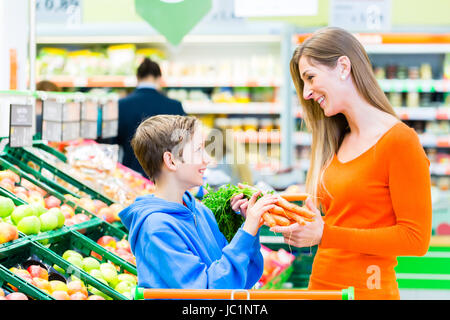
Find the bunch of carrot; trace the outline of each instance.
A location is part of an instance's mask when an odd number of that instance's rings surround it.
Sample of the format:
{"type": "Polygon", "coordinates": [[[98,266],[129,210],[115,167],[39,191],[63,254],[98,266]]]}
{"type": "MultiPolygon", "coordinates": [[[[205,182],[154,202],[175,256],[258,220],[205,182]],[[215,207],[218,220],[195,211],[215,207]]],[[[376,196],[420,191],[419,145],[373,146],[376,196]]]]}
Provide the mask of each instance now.
{"type": "Polygon", "coordinates": [[[315,214],[305,207],[297,205],[289,201],[302,201],[306,200],[309,195],[305,193],[301,193],[299,194],[280,194],[274,208],[263,214],[263,218],[266,223],[269,227],[278,226],[288,226],[294,223],[298,223],[300,225],[304,225],[308,220],[309,222],[313,221],[315,214]]]}

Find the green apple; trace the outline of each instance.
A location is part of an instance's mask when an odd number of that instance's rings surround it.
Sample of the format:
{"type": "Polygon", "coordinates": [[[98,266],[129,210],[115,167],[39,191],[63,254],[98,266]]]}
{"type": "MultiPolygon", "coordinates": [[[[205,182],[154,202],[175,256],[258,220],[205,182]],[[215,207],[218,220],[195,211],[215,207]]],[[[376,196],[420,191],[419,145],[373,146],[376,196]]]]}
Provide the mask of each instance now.
{"type": "MultiPolygon", "coordinates": [[[[104,293],[96,288],[92,286],[88,286],[88,291],[95,295],[101,296],[102,297],[107,300],[113,300],[109,296],[104,293]]],[[[106,281],[104,279],[102,282],[107,285],[106,281]]],[[[101,281],[100,279],[99,281],[101,281]]]]}
{"type": "Polygon", "coordinates": [[[55,264],[54,263],[53,267],[55,270],[63,275],[65,274],[65,270],[59,266],[55,264]]]}
{"type": "Polygon", "coordinates": [[[41,231],[44,232],[50,231],[56,229],[56,228],[58,225],[58,220],[57,216],[49,212],[46,212],[39,216],[39,217],[41,224],[41,231]]]}
{"type": "Polygon", "coordinates": [[[14,225],[18,225],[18,224],[22,218],[32,216],[34,216],[34,211],[30,205],[20,205],[15,208],[11,214],[11,219],[14,225]]]}
{"type": "Polygon", "coordinates": [[[0,197],[0,218],[8,217],[14,211],[15,207],[14,203],[12,200],[12,199],[5,197],[0,197]]]}
{"type": "Polygon", "coordinates": [[[83,259],[83,269],[87,272],[89,272],[94,269],[100,269],[100,262],[94,258],[91,257],[87,257],[83,259]]]}
{"type": "Polygon", "coordinates": [[[118,275],[119,282],[126,281],[133,283],[135,285],[137,285],[137,282],[136,277],[133,276],[129,274],[123,273],[118,275]]]}
{"type": "Polygon", "coordinates": [[[76,256],[80,258],[82,261],[83,257],[80,253],[79,253],[73,250],[66,250],[63,254],[63,259],[68,260],[66,259],[70,256],[76,256]]]}
{"type": "Polygon", "coordinates": [[[102,273],[99,269],[93,269],[88,273],[95,278],[101,280],[99,279],[106,281],[104,278],[103,274],[102,273]]]}
{"type": "Polygon", "coordinates": [[[113,265],[109,263],[104,263],[100,265],[100,270],[102,274],[104,279],[111,285],[114,287],[119,281],[118,280],[118,275],[117,271],[113,265]]]}
{"type": "Polygon", "coordinates": [[[66,260],[70,263],[81,269],[83,268],[83,265],[82,258],[79,257],[75,255],[70,255],[66,260]]]}
{"type": "Polygon", "coordinates": [[[51,213],[57,217],[58,223],[56,228],[62,228],[60,227],[64,226],[65,218],[63,214],[59,208],[52,208],[47,211],[50,213],[51,213]]]}
{"type": "Polygon", "coordinates": [[[131,291],[135,286],[134,284],[128,281],[120,281],[114,288],[115,290],[122,294],[126,293],[127,292],[131,292],[131,291]]]}
{"type": "Polygon", "coordinates": [[[21,218],[17,226],[17,229],[27,235],[38,234],[40,230],[41,226],[40,219],[37,217],[33,215],[29,216],[28,216],[21,218]]]}
{"type": "Polygon", "coordinates": [[[35,215],[39,217],[42,214],[48,211],[45,207],[38,203],[31,203],[30,206],[33,210],[34,214],[35,215]]]}

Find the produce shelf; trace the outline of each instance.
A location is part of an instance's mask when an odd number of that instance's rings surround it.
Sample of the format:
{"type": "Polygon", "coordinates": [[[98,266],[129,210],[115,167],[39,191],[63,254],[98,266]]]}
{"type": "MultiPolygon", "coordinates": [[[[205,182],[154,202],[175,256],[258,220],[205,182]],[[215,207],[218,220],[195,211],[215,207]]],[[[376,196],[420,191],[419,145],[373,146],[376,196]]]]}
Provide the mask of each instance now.
{"type": "MultiPolygon", "coordinates": [[[[86,285],[90,285],[103,293],[113,299],[120,300],[128,300],[126,297],[109,287],[90,275],[85,271],[74,266],[50,250],[49,250],[39,243],[32,241],[28,241],[10,248],[7,252],[0,253],[0,267],[4,272],[0,274],[0,279],[7,281],[11,280],[11,276],[18,278],[10,271],[5,269],[20,265],[30,260],[39,264],[43,264],[49,271],[49,280],[52,276],[52,274],[60,280],[62,275],[53,268],[55,265],[64,271],[65,275],[62,277],[67,278],[73,276],[83,281],[86,285]]],[[[48,294],[30,284],[28,285],[35,288],[35,293],[40,293],[44,295],[38,298],[39,299],[49,300],[48,294]]],[[[24,286],[25,284],[17,279],[16,284],[24,286]]],[[[12,282],[11,284],[15,286],[12,282]]]]}

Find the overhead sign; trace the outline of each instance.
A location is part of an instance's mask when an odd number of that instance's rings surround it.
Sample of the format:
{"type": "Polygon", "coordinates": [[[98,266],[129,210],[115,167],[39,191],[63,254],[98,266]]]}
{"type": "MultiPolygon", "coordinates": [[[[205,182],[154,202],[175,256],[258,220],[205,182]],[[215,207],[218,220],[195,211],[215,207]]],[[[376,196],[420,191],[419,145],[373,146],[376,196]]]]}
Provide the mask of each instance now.
{"type": "Polygon", "coordinates": [[[390,31],[391,27],[391,0],[331,0],[330,7],[330,26],[340,27],[350,31],[359,32],[390,31]]]}
{"type": "Polygon", "coordinates": [[[211,0],[135,0],[135,7],[136,13],[167,39],[167,41],[174,45],[178,45],[182,41],[183,37],[189,33],[211,9],[212,5],[211,0]]]}
{"type": "Polygon", "coordinates": [[[267,17],[290,16],[314,16],[318,14],[318,0],[243,0],[234,0],[235,14],[238,17],[267,17]]]}

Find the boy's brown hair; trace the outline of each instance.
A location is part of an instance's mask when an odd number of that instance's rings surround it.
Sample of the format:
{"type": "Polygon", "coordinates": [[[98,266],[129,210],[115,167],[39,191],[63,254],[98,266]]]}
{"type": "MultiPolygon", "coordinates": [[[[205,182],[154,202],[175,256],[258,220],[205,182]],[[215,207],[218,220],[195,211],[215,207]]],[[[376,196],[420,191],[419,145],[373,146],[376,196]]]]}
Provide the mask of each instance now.
{"type": "Polygon", "coordinates": [[[139,125],[131,141],[131,145],[135,155],[145,172],[154,183],[160,174],[163,163],[163,156],[166,151],[171,152],[176,158],[183,158],[182,149],[192,136],[198,124],[198,119],[191,116],[167,115],[157,115],[146,119],[139,125]]]}

